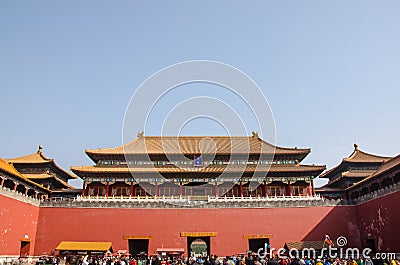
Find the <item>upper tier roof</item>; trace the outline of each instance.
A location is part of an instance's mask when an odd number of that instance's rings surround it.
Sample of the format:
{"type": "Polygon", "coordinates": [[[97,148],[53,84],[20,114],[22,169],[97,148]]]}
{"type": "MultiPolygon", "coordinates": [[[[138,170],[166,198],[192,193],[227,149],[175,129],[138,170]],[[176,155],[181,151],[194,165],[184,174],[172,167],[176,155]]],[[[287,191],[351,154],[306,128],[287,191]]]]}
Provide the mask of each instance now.
{"type": "Polygon", "coordinates": [[[384,163],[372,174],[371,175],[352,186],[347,189],[351,189],[360,185],[362,185],[362,183],[369,181],[377,177],[386,173],[392,169],[393,169],[400,166],[400,155],[398,155],[389,160],[384,163]]]}
{"type": "Polygon", "coordinates": [[[140,134],[134,140],[127,144],[113,148],[102,148],[91,150],[84,150],[96,163],[101,156],[114,155],[124,155],[124,151],[128,154],[151,154],[155,155],[172,154],[199,154],[203,153],[230,154],[275,154],[295,156],[300,161],[310,153],[310,149],[286,148],[275,146],[259,138],[257,132],[250,136],[165,136],[144,136],[140,134]]]}
{"type": "Polygon", "coordinates": [[[350,156],[346,158],[343,159],[343,161],[352,162],[359,162],[363,163],[368,162],[384,162],[391,159],[393,157],[388,157],[380,156],[364,152],[358,149],[358,145],[356,144],[354,144],[354,150],[350,156]]]}
{"type": "Polygon", "coordinates": [[[391,157],[380,156],[372,154],[359,150],[357,144],[354,144],[354,150],[350,155],[349,157],[343,159],[341,163],[335,167],[322,174],[320,177],[323,178],[330,178],[337,174],[338,173],[342,172],[340,169],[346,170],[344,165],[347,163],[367,163],[376,164],[383,163],[391,159],[391,157]]]}
{"type": "Polygon", "coordinates": [[[43,154],[42,149],[43,148],[40,144],[38,151],[32,154],[15,158],[7,159],[5,160],[8,162],[14,163],[17,164],[24,164],[35,163],[33,164],[42,163],[48,163],[53,161],[53,160],[48,158],[43,154]]]}
{"type": "Polygon", "coordinates": [[[18,171],[15,168],[12,164],[0,158],[0,170],[5,172],[23,181],[47,191],[49,191],[50,190],[37,183],[28,179],[24,176],[18,171]]]}
{"type": "Polygon", "coordinates": [[[63,175],[68,179],[74,179],[78,178],[74,175],[66,171],[57,165],[54,160],[46,157],[43,153],[43,148],[40,144],[38,151],[34,153],[28,155],[15,158],[6,159],[4,160],[15,165],[34,164],[45,164],[47,163],[53,165],[57,172],[63,175]]]}

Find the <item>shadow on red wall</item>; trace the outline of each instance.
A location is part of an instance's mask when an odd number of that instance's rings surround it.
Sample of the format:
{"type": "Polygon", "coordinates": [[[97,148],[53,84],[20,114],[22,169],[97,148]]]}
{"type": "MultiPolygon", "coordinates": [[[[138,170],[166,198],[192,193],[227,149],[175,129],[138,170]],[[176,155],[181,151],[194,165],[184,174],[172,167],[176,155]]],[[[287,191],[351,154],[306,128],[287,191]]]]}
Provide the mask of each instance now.
{"type": "Polygon", "coordinates": [[[361,247],[360,235],[360,231],[357,224],[358,224],[357,215],[355,206],[337,206],[330,211],[303,239],[303,241],[320,241],[325,239],[325,235],[328,235],[331,239],[335,241],[339,237],[346,237],[347,241],[346,246],[351,247],[361,247]]]}

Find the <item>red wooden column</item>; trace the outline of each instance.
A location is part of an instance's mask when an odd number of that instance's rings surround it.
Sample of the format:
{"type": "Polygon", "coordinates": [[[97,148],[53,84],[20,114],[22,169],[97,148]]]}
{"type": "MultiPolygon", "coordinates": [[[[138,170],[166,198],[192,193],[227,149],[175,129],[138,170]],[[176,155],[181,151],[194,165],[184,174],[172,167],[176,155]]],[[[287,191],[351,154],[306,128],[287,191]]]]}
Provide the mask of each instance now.
{"type": "Polygon", "coordinates": [[[267,197],[267,185],[265,180],[263,183],[263,196],[266,197],[267,197]]]}
{"type": "Polygon", "coordinates": [[[183,194],[183,185],[181,180],[179,186],[180,184],[180,196],[184,195],[183,194]]]}
{"type": "Polygon", "coordinates": [[[215,186],[215,196],[218,197],[218,184],[216,181],[215,186]]]}
{"type": "Polygon", "coordinates": [[[16,182],[14,182],[14,187],[13,189],[15,192],[18,185],[18,183],[16,182]]]}
{"type": "Polygon", "coordinates": [[[82,197],[86,196],[85,195],[86,185],[86,181],[84,181],[83,184],[82,193],[82,197]]]}
{"type": "Polygon", "coordinates": [[[239,196],[242,197],[243,197],[243,185],[241,180],[240,179],[239,186],[239,196]]]}
{"type": "Polygon", "coordinates": [[[155,182],[155,196],[158,197],[159,192],[158,188],[158,184],[159,183],[155,182]]]}
{"type": "Polygon", "coordinates": [[[288,182],[287,191],[288,191],[287,194],[288,196],[292,196],[292,192],[290,183],[290,179],[288,182]]]}
{"type": "MultiPolygon", "coordinates": [[[[1,178],[1,182],[0,186],[3,186],[4,184],[5,178],[3,177],[1,178]]],[[[393,178],[392,179],[393,181],[393,178]]]]}
{"type": "Polygon", "coordinates": [[[311,180],[312,188],[312,196],[315,196],[314,184],[313,180],[311,180]]]}
{"type": "Polygon", "coordinates": [[[312,185],[311,187],[312,183],[311,185],[312,181],[311,179],[310,182],[308,186],[307,187],[307,194],[308,196],[312,196],[312,185]]]}
{"type": "Polygon", "coordinates": [[[133,195],[133,182],[131,182],[130,187],[130,197],[134,196],[133,195]]]}
{"type": "Polygon", "coordinates": [[[109,183],[107,180],[106,187],[106,198],[108,198],[109,192],[109,183]]]}

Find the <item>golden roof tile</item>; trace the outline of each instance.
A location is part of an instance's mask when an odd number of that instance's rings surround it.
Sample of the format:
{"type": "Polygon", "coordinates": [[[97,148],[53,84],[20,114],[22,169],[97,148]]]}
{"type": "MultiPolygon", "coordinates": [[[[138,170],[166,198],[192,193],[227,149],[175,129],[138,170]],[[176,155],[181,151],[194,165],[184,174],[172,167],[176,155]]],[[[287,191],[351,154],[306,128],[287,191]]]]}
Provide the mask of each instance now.
{"type": "Polygon", "coordinates": [[[141,136],[136,138],[128,144],[112,148],[105,148],[89,150],[84,150],[88,154],[124,154],[124,151],[129,154],[163,154],[167,153],[172,154],[194,154],[207,153],[228,154],[256,154],[265,153],[269,154],[273,153],[286,154],[308,154],[311,149],[286,148],[275,146],[259,138],[255,134],[252,136],[178,136],[141,136]]]}
{"type": "Polygon", "coordinates": [[[37,152],[28,155],[15,158],[5,159],[7,162],[15,164],[41,164],[50,163],[57,169],[63,173],[60,174],[65,174],[68,178],[69,179],[76,179],[77,177],[72,174],[71,174],[63,169],[57,165],[53,159],[50,159],[46,157],[43,153],[43,149],[42,145],[39,145],[39,148],[37,152]]]}
{"type": "Polygon", "coordinates": [[[312,248],[316,250],[319,250],[323,248],[324,246],[324,241],[301,241],[297,242],[286,242],[285,245],[289,250],[293,249],[302,250],[307,248],[311,249],[312,248]]]}
{"type": "Polygon", "coordinates": [[[204,167],[188,167],[166,166],[144,167],[133,167],[129,168],[126,166],[83,166],[71,167],[71,170],[77,174],[82,173],[156,173],[154,172],[163,173],[211,173],[234,172],[255,172],[256,168],[258,173],[266,171],[273,172],[319,172],[318,174],[327,167],[319,165],[297,165],[273,165],[270,167],[266,165],[247,165],[246,167],[238,165],[211,165],[204,167]]]}
{"type": "Polygon", "coordinates": [[[48,163],[53,161],[53,160],[48,158],[44,155],[42,151],[43,148],[40,144],[38,151],[32,154],[15,158],[7,159],[6,160],[7,162],[16,163],[48,163]]]}
{"type": "Polygon", "coordinates": [[[13,165],[5,160],[0,158],[0,170],[1,170],[19,179],[42,189],[47,190],[45,191],[50,191],[49,189],[27,178],[18,171],[17,171],[13,165]]]}
{"type": "Polygon", "coordinates": [[[58,176],[54,174],[44,173],[35,174],[27,173],[23,173],[25,174],[21,174],[26,178],[31,180],[46,179],[53,179],[58,182],[62,184],[64,187],[69,189],[74,187],[69,184],[63,180],[57,177],[58,176]]]}
{"type": "Polygon", "coordinates": [[[390,157],[388,157],[380,156],[364,152],[358,149],[358,145],[356,144],[354,144],[354,150],[352,153],[349,157],[343,159],[343,161],[354,162],[384,162],[392,158],[390,157]]]}
{"type": "Polygon", "coordinates": [[[387,161],[391,159],[391,157],[380,156],[364,152],[364,151],[359,150],[358,145],[359,144],[354,144],[354,151],[346,158],[344,158],[340,164],[323,173],[320,177],[321,178],[327,178],[331,177],[331,174],[342,167],[345,162],[356,163],[382,163],[387,161]]]}
{"type": "Polygon", "coordinates": [[[56,250],[71,250],[80,251],[78,250],[87,251],[107,251],[111,249],[112,247],[112,242],[81,242],[65,241],[61,241],[59,245],[56,248],[56,250]]]}
{"type": "Polygon", "coordinates": [[[374,178],[375,178],[380,175],[384,174],[390,170],[396,167],[399,167],[400,165],[400,155],[398,155],[396,156],[382,164],[376,171],[364,179],[358,182],[346,189],[347,190],[349,190],[353,188],[363,184],[365,182],[369,181],[374,178]]]}

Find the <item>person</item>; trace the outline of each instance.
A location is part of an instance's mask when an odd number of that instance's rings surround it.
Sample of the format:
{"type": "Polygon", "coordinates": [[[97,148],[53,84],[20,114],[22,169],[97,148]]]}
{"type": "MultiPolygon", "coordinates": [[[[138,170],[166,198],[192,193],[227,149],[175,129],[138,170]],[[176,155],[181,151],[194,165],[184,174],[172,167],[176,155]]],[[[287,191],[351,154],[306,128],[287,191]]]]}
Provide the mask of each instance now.
{"type": "Polygon", "coordinates": [[[66,265],[77,265],[78,263],[78,258],[76,256],[72,255],[70,256],[68,256],[66,260],[66,265]]]}
{"type": "Polygon", "coordinates": [[[89,265],[88,256],[89,255],[85,255],[85,256],[82,261],[82,265],[89,265]]]}
{"type": "Polygon", "coordinates": [[[247,265],[254,265],[254,260],[250,252],[249,252],[246,258],[245,263],[247,265]]]}
{"type": "Polygon", "coordinates": [[[324,265],[331,265],[330,260],[327,258],[326,258],[323,264],[324,265]]]}
{"type": "Polygon", "coordinates": [[[131,258],[133,259],[129,262],[129,265],[138,265],[138,264],[135,258],[131,258]]]}
{"type": "Polygon", "coordinates": [[[296,258],[294,258],[290,263],[290,265],[300,265],[300,260],[296,258]]]}
{"type": "Polygon", "coordinates": [[[275,258],[270,258],[267,263],[267,265],[279,265],[279,263],[277,259],[275,258]]]}
{"type": "Polygon", "coordinates": [[[234,261],[233,261],[232,257],[226,256],[226,261],[227,259],[226,264],[227,265],[235,265],[234,261]]]}

